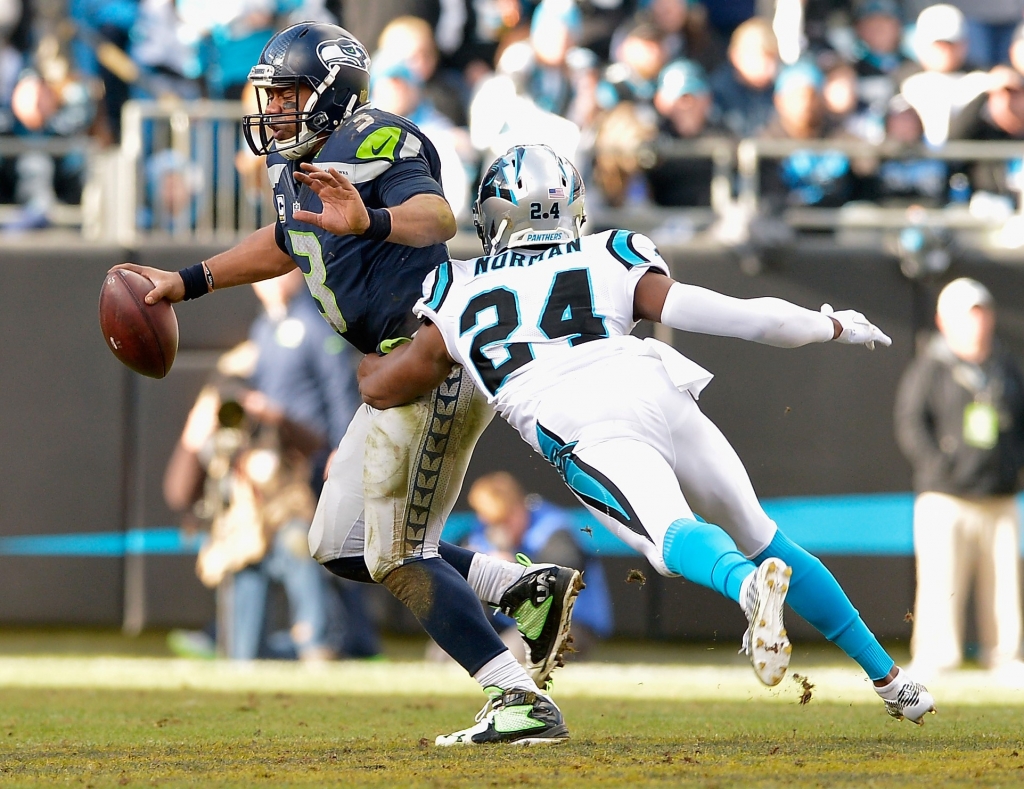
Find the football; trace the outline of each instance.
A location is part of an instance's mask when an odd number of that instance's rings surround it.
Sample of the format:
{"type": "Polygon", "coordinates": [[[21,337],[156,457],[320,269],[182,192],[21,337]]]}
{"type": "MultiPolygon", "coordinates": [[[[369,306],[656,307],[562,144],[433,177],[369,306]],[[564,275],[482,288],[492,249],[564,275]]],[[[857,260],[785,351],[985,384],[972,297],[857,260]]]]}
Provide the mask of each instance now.
{"type": "Polygon", "coordinates": [[[99,300],[99,319],[105,342],[119,360],[133,371],[152,378],[162,378],[167,375],[174,361],[178,343],[178,324],[171,304],[164,300],[152,305],[145,303],[145,296],[154,286],[148,278],[129,270],[119,269],[106,273],[99,300]]]}

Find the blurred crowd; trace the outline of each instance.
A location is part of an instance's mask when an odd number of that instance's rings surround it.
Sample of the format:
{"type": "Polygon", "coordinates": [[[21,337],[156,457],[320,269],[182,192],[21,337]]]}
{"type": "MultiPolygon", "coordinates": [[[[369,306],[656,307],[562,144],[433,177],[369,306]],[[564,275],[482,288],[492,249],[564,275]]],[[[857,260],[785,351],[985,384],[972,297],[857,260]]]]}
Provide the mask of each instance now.
{"type": "MultiPolygon", "coordinates": [[[[436,144],[444,163],[445,189],[458,216],[466,222],[478,169],[515,142],[546,142],[575,161],[588,179],[596,205],[709,206],[712,164],[707,154],[692,156],[677,142],[709,137],[729,144],[741,139],[890,141],[940,148],[949,140],[1024,140],[1024,0],[979,0],[929,6],[926,0],[712,0],[292,0],[38,0],[0,0],[0,135],[40,138],[87,136],[102,145],[119,141],[122,105],[130,98],[243,99],[248,70],[273,32],[293,20],[314,19],[339,21],[373,51],[372,100],[377,106],[412,118],[436,144]]],[[[932,206],[969,202],[977,193],[995,211],[1013,212],[1021,188],[1020,160],[974,163],[916,157],[866,158],[816,146],[780,157],[761,169],[761,187],[767,207],[841,205],[852,200],[932,206]]],[[[24,205],[21,224],[45,223],[46,210],[56,200],[73,202],[81,188],[84,160],[80,154],[46,156],[39,152],[0,159],[0,202],[24,205]]]]}

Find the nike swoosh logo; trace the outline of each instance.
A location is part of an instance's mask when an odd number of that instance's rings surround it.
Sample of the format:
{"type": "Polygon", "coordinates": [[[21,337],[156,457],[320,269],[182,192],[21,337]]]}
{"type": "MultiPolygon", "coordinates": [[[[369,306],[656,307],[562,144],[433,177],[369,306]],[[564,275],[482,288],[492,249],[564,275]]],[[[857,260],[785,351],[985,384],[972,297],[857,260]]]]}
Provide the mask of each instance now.
{"type": "Polygon", "coordinates": [[[388,138],[381,143],[379,147],[374,147],[371,143],[370,148],[372,155],[377,156],[381,153],[388,144],[391,143],[391,138],[388,138]]]}

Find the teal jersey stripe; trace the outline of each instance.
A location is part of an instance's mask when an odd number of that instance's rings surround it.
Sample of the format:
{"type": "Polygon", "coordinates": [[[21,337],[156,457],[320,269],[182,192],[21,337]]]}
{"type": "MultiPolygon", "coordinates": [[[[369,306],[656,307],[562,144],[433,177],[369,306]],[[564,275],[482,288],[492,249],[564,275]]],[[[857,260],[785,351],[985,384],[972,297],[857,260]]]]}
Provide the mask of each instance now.
{"type": "Polygon", "coordinates": [[[436,276],[430,299],[425,305],[430,309],[436,312],[444,301],[450,289],[452,281],[452,268],[450,262],[445,262],[438,267],[436,276]]]}
{"type": "Polygon", "coordinates": [[[629,239],[635,234],[629,231],[617,230],[612,233],[607,246],[608,250],[624,265],[628,268],[644,264],[651,262],[634,251],[629,239]]]}

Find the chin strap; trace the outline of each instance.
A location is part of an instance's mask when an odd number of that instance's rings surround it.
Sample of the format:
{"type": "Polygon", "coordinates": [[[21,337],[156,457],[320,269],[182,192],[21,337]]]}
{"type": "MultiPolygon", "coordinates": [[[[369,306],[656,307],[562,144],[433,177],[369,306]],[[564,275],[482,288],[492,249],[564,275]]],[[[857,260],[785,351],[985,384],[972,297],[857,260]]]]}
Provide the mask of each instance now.
{"type": "Polygon", "coordinates": [[[340,64],[335,64],[330,69],[327,76],[313,92],[307,101],[303,110],[305,114],[311,113],[321,97],[327,89],[331,87],[336,79],[341,67],[340,64]]]}

